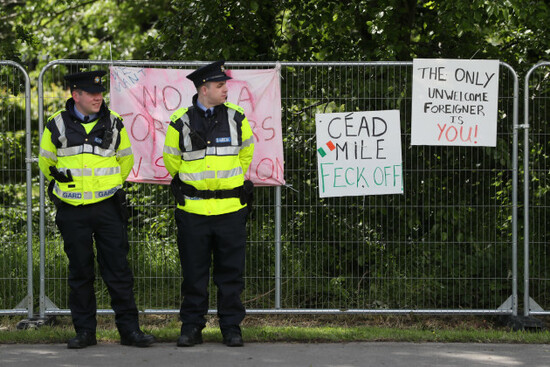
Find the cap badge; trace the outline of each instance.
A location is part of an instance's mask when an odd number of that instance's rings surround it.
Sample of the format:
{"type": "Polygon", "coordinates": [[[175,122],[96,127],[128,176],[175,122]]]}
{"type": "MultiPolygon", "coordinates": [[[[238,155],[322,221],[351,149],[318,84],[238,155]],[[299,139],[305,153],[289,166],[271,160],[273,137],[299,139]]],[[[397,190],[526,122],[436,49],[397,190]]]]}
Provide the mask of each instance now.
{"type": "Polygon", "coordinates": [[[94,83],[96,83],[96,84],[100,82],[100,77],[96,76],[94,79],[94,83]]]}

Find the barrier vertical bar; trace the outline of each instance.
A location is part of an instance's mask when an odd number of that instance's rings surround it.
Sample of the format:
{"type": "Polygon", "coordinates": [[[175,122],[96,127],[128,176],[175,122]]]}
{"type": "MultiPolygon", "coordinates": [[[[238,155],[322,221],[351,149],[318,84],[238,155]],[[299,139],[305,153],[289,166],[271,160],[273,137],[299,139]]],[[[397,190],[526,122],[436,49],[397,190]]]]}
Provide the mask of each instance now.
{"type": "Polygon", "coordinates": [[[518,122],[518,110],[519,88],[519,83],[517,75],[514,69],[508,64],[501,62],[501,64],[510,70],[514,78],[513,101],[513,148],[512,161],[513,161],[512,176],[512,249],[512,315],[517,317],[518,307],[518,289],[517,285],[518,279],[518,275],[517,262],[518,258],[517,221],[518,194],[518,169],[519,165],[518,158],[518,131],[519,127],[518,122]]]}
{"type": "MultiPolygon", "coordinates": [[[[45,220],[44,218],[45,214],[44,210],[45,206],[44,194],[44,176],[41,171],[39,174],[39,190],[40,194],[39,198],[39,217],[40,259],[39,271],[40,275],[39,282],[39,317],[44,319],[45,315],[45,240],[45,233],[44,226],[45,220]]],[[[44,121],[43,117],[44,105],[43,78],[46,67],[40,71],[38,82],[38,97],[39,119],[38,128],[39,136],[41,139],[43,132],[43,127],[44,121]]]]}
{"type": "Polygon", "coordinates": [[[524,311],[523,313],[525,317],[529,316],[529,235],[529,189],[528,185],[529,179],[529,156],[528,125],[529,93],[529,89],[528,85],[530,76],[536,66],[529,70],[525,78],[525,82],[524,86],[525,90],[524,107],[524,123],[522,127],[524,130],[524,157],[523,161],[524,171],[524,311]]]}
{"type": "Polygon", "coordinates": [[[28,74],[21,68],[24,73],[25,79],[25,100],[26,128],[26,175],[27,211],[27,258],[28,266],[27,270],[28,278],[28,291],[27,295],[28,315],[29,319],[33,317],[33,263],[32,240],[32,163],[33,161],[31,153],[32,149],[31,142],[31,99],[30,80],[28,74]]]}
{"type": "Polygon", "coordinates": [[[276,186],[275,191],[275,308],[280,310],[281,306],[281,186],[276,186]]]}

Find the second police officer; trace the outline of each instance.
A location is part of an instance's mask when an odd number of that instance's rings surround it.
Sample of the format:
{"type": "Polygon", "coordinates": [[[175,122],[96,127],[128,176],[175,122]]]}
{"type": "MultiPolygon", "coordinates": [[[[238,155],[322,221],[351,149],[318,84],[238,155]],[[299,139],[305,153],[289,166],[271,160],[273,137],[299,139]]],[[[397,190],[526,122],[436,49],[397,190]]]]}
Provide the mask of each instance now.
{"type": "Polygon", "coordinates": [[[225,73],[223,60],[202,67],[187,76],[194,84],[197,91],[192,100],[192,107],[178,109],[171,117],[171,122],[167,131],[163,155],[166,168],[172,177],[172,189],[177,201],[175,216],[178,229],[177,240],[183,276],[182,288],[183,298],[180,310],[181,334],[177,342],[178,346],[191,346],[202,343],[201,331],[205,326],[205,316],[208,310],[208,287],[211,261],[213,264],[213,280],[217,287],[217,311],[224,344],[234,347],[243,345],[240,323],[245,318],[245,309],[240,298],[244,285],[243,275],[245,262],[246,222],[253,189],[252,182],[243,180],[253,158],[254,144],[253,133],[242,108],[226,101],[228,92],[226,81],[232,78],[225,73]]]}

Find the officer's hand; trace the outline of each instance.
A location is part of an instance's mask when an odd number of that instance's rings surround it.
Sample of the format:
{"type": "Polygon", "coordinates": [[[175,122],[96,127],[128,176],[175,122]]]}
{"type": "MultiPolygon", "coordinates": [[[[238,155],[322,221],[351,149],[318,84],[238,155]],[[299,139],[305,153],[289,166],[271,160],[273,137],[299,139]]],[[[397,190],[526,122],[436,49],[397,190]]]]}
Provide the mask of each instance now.
{"type": "Polygon", "coordinates": [[[72,182],[73,180],[72,173],[71,175],[70,169],[67,169],[65,174],[59,171],[56,167],[50,166],[49,169],[51,174],[56,181],[65,183],[68,182],[72,182]]]}

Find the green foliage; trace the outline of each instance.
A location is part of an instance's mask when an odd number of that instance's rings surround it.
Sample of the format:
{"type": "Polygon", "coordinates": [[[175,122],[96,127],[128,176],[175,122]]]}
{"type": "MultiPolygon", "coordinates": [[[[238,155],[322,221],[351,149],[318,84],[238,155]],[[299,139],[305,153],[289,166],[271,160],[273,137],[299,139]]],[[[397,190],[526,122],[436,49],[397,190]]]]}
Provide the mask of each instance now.
{"type": "Polygon", "coordinates": [[[23,299],[27,292],[27,284],[25,279],[27,278],[27,269],[26,206],[25,184],[11,184],[5,183],[0,186],[0,255],[0,279],[2,279],[2,287],[0,287],[0,309],[13,308],[23,299]]]}
{"type": "Polygon", "coordinates": [[[28,65],[30,70],[39,70],[50,61],[58,59],[117,59],[144,58],[144,47],[146,39],[156,36],[155,24],[172,10],[169,5],[169,0],[139,0],[135,1],[117,0],[102,0],[98,1],[82,0],[47,0],[43,1],[23,1],[11,6],[5,6],[0,14],[0,19],[7,19],[2,25],[2,34],[9,38],[6,43],[2,38],[0,58],[15,59],[28,65]]]}
{"type": "Polygon", "coordinates": [[[159,32],[158,36],[149,38],[147,56],[154,59],[191,60],[202,60],[229,59],[238,61],[259,60],[271,60],[275,55],[273,47],[278,10],[282,4],[282,0],[257,1],[259,0],[229,1],[222,1],[206,0],[200,1],[174,0],[170,2],[173,11],[165,17],[159,20],[158,28],[159,32]]]}
{"type": "Polygon", "coordinates": [[[9,60],[17,62],[21,62],[21,47],[25,44],[32,46],[36,45],[36,40],[33,35],[31,30],[26,23],[18,23],[17,14],[22,11],[23,3],[17,2],[9,2],[5,5],[2,1],[0,9],[0,60],[9,60]]]}
{"type": "Polygon", "coordinates": [[[251,0],[244,1],[230,0],[222,2],[212,1],[172,0],[171,5],[174,11],[161,19],[157,25],[158,35],[148,38],[147,57],[159,59],[210,60],[224,58],[229,60],[258,61],[270,60],[301,61],[409,60],[415,57],[472,58],[491,58],[503,60],[520,70],[546,57],[550,49],[550,38],[544,26],[550,21],[550,6],[542,0],[525,2],[516,0],[496,2],[490,0],[430,1],[404,0],[356,0],[345,2],[333,0],[273,0],[260,2],[251,0]]]}
{"type": "Polygon", "coordinates": [[[547,57],[550,49],[550,36],[544,27],[550,21],[550,6],[543,0],[520,1],[460,0],[454,2],[417,0],[355,0],[344,2],[333,0],[230,0],[222,2],[211,0],[138,0],[62,1],[47,0],[38,2],[15,2],[4,5],[0,12],[1,41],[0,57],[24,62],[31,70],[45,65],[48,61],[63,58],[116,59],[211,60],[215,59],[269,61],[409,60],[415,57],[475,58],[493,58],[506,61],[518,70],[547,57]]]}

